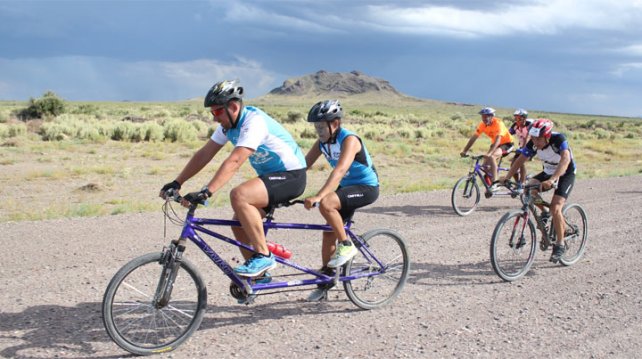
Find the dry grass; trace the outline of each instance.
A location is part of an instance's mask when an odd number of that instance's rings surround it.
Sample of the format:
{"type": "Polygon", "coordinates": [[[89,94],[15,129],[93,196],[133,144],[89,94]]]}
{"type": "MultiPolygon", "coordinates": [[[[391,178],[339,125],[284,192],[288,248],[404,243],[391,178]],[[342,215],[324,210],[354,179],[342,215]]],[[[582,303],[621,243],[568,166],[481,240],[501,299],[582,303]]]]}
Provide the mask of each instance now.
{"type": "MultiPolygon", "coordinates": [[[[55,141],[43,141],[37,132],[49,122],[19,126],[10,118],[0,125],[5,126],[0,139],[0,194],[4,200],[0,205],[0,221],[35,220],[50,218],[106,215],[130,212],[157,210],[162,205],[157,193],[163,184],[172,180],[191,156],[204,142],[209,124],[202,122],[206,115],[197,103],[179,103],[155,104],[117,103],[71,104],[72,109],[83,105],[96,113],[92,117],[84,114],[71,121],[82,134],[92,133],[85,124],[105,122],[115,124],[126,116],[140,117],[161,124],[170,120],[175,128],[182,127],[175,118],[197,118],[191,122],[200,138],[177,141],[115,141],[105,138],[94,140],[82,136],[55,141]],[[91,118],[83,123],[81,118],[91,118]],[[7,126],[14,126],[11,133],[7,126]]],[[[478,121],[477,107],[401,99],[392,104],[367,98],[343,99],[346,116],[344,126],[362,135],[375,161],[380,176],[383,194],[450,188],[456,179],[467,172],[471,162],[459,158],[458,154],[478,121]]],[[[558,114],[533,113],[533,117],[546,116],[552,118],[560,129],[568,134],[578,165],[578,178],[630,175],[642,173],[642,120],[558,114]]],[[[319,99],[277,101],[269,98],[255,101],[265,110],[283,123],[295,137],[306,152],[314,141],[312,128],[305,120],[308,107],[319,99]]],[[[211,200],[213,206],[228,204],[228,192],[232,187],[255,175],[249,165],[245,165],[237,176],[211,200]]],[[[229,151],[229,147],[184,187],[186,191],[199,189],[214,173],[217,166],[229,151]]],[[[321,159],[310,172],[307,194],[315,193],[329,174],[329,166],[321,159]]],[[[0,103],[5,119],[10,108],[19,108],[20,103],[0,103]]],[[[476,143],[473,152],[481,152],[487,148],[488,140],[483,138],[476,143]]],[[[529,163],[530,171],[539,171],[540,165],[537,160],[529,163]]],[[[507,119],[512,110],[500,110],[507,119]]]]}

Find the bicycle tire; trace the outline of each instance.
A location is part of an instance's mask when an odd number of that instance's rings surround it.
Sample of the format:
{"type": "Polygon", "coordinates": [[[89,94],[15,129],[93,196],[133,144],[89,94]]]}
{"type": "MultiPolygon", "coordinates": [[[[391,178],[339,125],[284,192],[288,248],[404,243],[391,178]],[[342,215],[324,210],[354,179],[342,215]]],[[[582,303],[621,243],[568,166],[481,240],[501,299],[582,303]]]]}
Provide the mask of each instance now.
{"type": "Polygon", "coordinates": [[[454,185],[451,196],[451,202],[454,212],[461,216],[466,216],[475,210],[480,200],[480,190],[478,184],[476,183],[474,175],[469,175],[460,178],[454,185]],[[466,200],[470,200],[471,204],[466,204],[466,200]],[[469,194],[465,193],[467,189],[471,192],[469,194]]]}
{"type": "Polygon", "coordinates": [[[565,222],[565,239],[566,251],[564,255],[560,258],[560,262],[565,266],[569,266],[574,264],[580,260],[586,248],[588,237],[588,222],[586,213],[582,207],[578,204],[569,204],[564,207],[562,211],[565,222]],[[574,211],[578,214],[573,215],[574,211]]]}
{"type": "MultiPolygon", "coordinates": [[[[365,233],[362,237],[368,248],[386,268],[384,272],[374,275],[343,282],[344,289],[349,299],[358,307],[368,310],[383,306],[391,302],[402,290],[409,274],[410,266],[409,254],[404,241],[400,235],[393,231],[385,229],[377,229],[365,233]]],[[[370,273],[382,271],[377,262],[359,252],[356,256],[351,259],[344,267],[345,276],[354,275],[366,271],[370,273]]]]}
{"type": "Polygon", "coordinates": [[[162,308],[155,308],[152,302],[163,267],[160,261],[163,253],[151,253],[136,258],[125,265],[116,273],[108,285],[103,298],[102,309],[103,322],[108,334],[117,345],[128,352],[139,355],[150,355],[174,350],[197,330],[203,318],[207,301],[207,294],[205,284],[192,263],[183,258],[174,284],[170,303],[162,308]],[[177,324],[177,330],[168,327],[177,324]]]}
{"type": "Polygon", "coordinates": [[[536,250],[536,229],[530,218],[525,226],[524,221],[523,211],[512,211],[503,215],[497,224],[493,232],[490,248],[490,258],[493,269],[498,276],[505,281],[511,282],[520,278],[528,272],[534,261],[536,250]]]}

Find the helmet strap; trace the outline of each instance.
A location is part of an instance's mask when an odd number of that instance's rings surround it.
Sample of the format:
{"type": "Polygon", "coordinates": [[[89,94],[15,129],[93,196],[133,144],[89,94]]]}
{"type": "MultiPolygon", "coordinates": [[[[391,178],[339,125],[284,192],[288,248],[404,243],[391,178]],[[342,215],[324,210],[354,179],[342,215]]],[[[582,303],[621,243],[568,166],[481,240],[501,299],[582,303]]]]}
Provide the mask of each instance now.
{"type": "Polygon", "coordinates": [[[232,129],[235,129],[237,125],[243,109],[243,104],[240,100],[238,103],[239,105],[239,109],[236,117],[233,121],[231,115],[229,111],[229,106],[228,108],[229,100],[225,105],[225,110],[227,115],[230,120],[230,124],[232,129]]]}

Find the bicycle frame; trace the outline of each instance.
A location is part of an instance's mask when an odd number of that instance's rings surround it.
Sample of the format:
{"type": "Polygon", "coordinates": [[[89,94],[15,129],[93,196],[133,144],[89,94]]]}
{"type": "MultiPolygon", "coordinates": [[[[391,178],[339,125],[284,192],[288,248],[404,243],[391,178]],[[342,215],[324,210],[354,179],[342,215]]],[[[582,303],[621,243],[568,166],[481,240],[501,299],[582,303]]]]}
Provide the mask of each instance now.
{"type": "Polygon", "coordinates": [[[540,184],[526,185],[523,190],[524,191],[520,197],[522,204],[521,210],[523,213],[522,217],[524,218],[524,227],[528,221],[530,213],[532,214],[535,220],[537,227],[542,234],[542,241],[546,246],[550,245],[554,229],[552,224],[547,232],[541,217],[537,212],[536,205],[540,205],[548,208],[550,207],[550,203],[544,200],[539,193],[535,197],[531,193],[531,189],[540,189],[540,184]]]}
{"type": "MultiPolygon", "coordinates": [[[[469,172],[469,176],[473,177],[476,175],[487,191],[490,191],[491,185],[488,185],[484,179],[484,177],[487,173],[485,172],[484,165],[479,163],[485,158],[481,155],[470,157],[475,161],[469,172]]],[[[497,172],[504,171],[508,172],[510,168],[501,167],[501,163],[504,157],[501,157],[497,167],[497,172]]],[[[493,195],[510,195],[509,191],[505,193],[503,192],[497,192],[493,195]]],[[[468,193],[469,190],[468,187],[469,184],[467,183],[463,193],[468,193]]]]}
{"type": "MultiPolygon", "coordinates": [[[[254,284],[247,278],[238,276],[230,265],[218,255],[198,233],[203,233],[227,243],[256,253],[254,248],[202,226],[208,225],[219,226],[241,226],[240,222],[236,220],[211,219],[194,217],[194,210],[190,208],[185,220],[179,241],[188,239],[210,258],[214,264],[238,286],[245,289],[249,296],[260,290],[285,288],[290,287],[331,283],[336,280],[343,282],[363,277],[373,276],[385,272],[386,268],[369,250],[367,244],[350,230],[352,222],[348,222],[345,226],[346,232],[357,248],[370,263],[375,263],[381,268],[381,272],[370,272],[347,276],[340,276],[336,279],[278,256],[274,256],[277,262],[318,278],[310,279],[254,284]]],[[[281,223],[273,222],[271,218],[267,218],[264,222],[264,231],[267,236],[269,229],[289,229],[300,230],[333,231],[329,225],[306,224],[300,223],[281,223]]]]}

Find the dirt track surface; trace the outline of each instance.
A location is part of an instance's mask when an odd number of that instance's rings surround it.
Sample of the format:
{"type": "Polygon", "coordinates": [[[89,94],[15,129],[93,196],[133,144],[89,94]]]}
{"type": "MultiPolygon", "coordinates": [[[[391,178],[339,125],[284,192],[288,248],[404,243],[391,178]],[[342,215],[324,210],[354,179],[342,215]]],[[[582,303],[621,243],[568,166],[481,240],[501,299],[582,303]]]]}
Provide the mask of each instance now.
{"type": "MultiPolygon", "coordinates": [[[[505,211],[518,207],[517,199],[482,199],[481,207],[466,219],[456,216],[450,206],[450,191],[441,191],[387,196],[356,214],[357,233],[380,227],[393,228],[405,238],[412,260],[411,274],[402,294],[389,306],[370,311],[358,310],[339,289],[333,290],[328,303],[306,303],[307,290],[259,297],[253,306],[238,305],[228,292],[229,281],[191,244],[185,255],[196,264],[208,287],[208,308],[199,331],[175,351],[157,357],[172,358],[218,357],[327,357],[331,358],[400,357],[563,357],[568,358],[639,357],[642,350],[642,275],[640,271],[642,220],[642,177],[629,177],[578,181],[570,200],[582,204],[589,215],[589,242],[583,259],[571,268],[548,263],[549,253],[538,251],[536,262],[527,277],[513,283],[504,283],[494,274],[489,261],[489,241],[496,222],[505,211]]],[[[101,321],[101,300],[108,281],[120,267],[135,256],[157,251],[179,232],[177,227],[170,227],[164,241],[161,209],[157,213],[122,215],[108,217],[0,224],[0,242],[3,246],[0,283],[0,356],[12,358],[113,358],[129,356],[108,338],[101,321]]],[[[272,238],[292,250],[299,264],[318,266],[320,239],[310,234],[279,230],[272,238]]],[[[277,221],[322,223],[319,214],[298,208],[278,209],[277,221]]],[[[207,209],[198,215],[230,217],[230,212],[207,209]]],[[[235,250],[224,248],[224,258],[240,257],[235,250]]]]}

